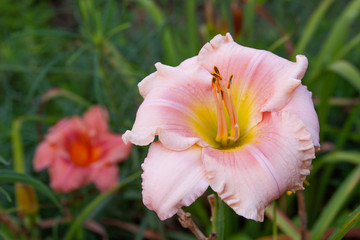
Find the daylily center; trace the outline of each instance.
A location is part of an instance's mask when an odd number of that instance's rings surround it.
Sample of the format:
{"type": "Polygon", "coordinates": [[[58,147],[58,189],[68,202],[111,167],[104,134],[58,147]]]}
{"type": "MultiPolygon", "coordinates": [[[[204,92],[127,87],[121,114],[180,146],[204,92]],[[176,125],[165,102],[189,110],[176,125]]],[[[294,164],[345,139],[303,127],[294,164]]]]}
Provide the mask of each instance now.
{"type": "Polygon", "coordinates": [[[71,162],[75,164],[76,165],[84,167],[90,165],[98,160],[100,155],[100,150],[96,147],[92,146],[90,143],[77,140],[75,140],[69,145],[69,149],[68,149],[70,157],[71,162]]]}
{"type": "Polygon", "coordinates": [[[212,86],[216,104],[217,114],[217,130],[216,141],[223,145],[229,145],[235,142],[239,139],[240,133],[239,123],[238,118],[233,99],[231,91],[231,86],[233,75],[230,76],[226,84],[225,84],[223,79],[217,66],[214,66],[214,72],[210,73],[213,76],[212,81],[212,86]],[[229,127],[227,121],[227,115],[229,120],[229,127]]]}

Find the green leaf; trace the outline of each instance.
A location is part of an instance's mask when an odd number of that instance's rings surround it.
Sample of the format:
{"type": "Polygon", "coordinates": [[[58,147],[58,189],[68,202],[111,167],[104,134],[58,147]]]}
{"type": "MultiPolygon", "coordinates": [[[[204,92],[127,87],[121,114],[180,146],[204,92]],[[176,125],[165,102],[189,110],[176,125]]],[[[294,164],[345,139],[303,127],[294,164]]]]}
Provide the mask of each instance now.
{"type": "Polygon", "coordinates": [[[354,225],[359,222],[360,222],[360,204],[355,210],[346,217],[340,226],[335,229],[335,230],[329,238],[329,240],[338,240],[342,239],[345,235],[351,228],[354,225]]]}
{"type": "Polygon", "coordinates": [[[341,209],[352,192],[358,184],[360,179],[360,166],[357,166],[348,176],[344,181],[337,189],[335,193],[331,198],[324,209],[314,225],[312,232],[311,239],[313,240],[321,239],[324,233],[330,225],[338,213],[340,209],[341,209]]]}
{"type": "Polygon", "coordinates": [[[346,80],[355,88],[360,92],[360,71],[353,65],[349,62],[344,60],[340,60],[336,62],[329,66],[329,70],[330,70],[338,74],[344,78],[346,80]]]}
{"type": "Polygon", "coordinates": [[[86,206],[75,220],[71,225],[69,230],[68,230],[64,239],[67,240],[75,239],[75,233],[76,235],[78,229],[82,229],[81,228],[83,224],[88,218],[97,206],[104,201],[114,193],[122,188],[139,177],[141,174],[141,172],[136,172],[125,179],[121,181],[122,182],[113,189],[107,192],[101,194],[94,199],[86,206]]]}
{"type": "Polygon", "coordinates": [[[61,210],[62,210],[61,204],[60,203],[57,199],[53,192],[45,185],[41,182],[36,179],[25,174],[9,170],[0,170],[0,183],[12,183],[19,182],[33,186],[37,190],[42,193],[55,203],[57,207],[61,210]]]}

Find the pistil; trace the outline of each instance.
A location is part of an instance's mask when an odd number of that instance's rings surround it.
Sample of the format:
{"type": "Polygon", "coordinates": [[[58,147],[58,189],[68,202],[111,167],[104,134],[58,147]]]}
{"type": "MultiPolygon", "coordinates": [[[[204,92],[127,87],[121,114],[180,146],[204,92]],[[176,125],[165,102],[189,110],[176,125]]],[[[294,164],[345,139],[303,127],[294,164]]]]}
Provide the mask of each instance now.
{"type": "Polygon", "coordinates": [[[210,73],[213,76],[212,81],[212,85],[216,103],[217,109],[218,127],[217,132],[216,141],[224,145],[228,144],[228,141],[233,142],[237,141],[240,135],[239,128],[238,118],[236,112],[231,92],[231,86],[233,75],[230,76],[226,85],[224,84],[223,79],[218,68],[214,65],[214,72],[210,73]],[[228,132],[228,125],[227,127],[225,108],[228,115],[230,123],[230,135],[228,132]]]}

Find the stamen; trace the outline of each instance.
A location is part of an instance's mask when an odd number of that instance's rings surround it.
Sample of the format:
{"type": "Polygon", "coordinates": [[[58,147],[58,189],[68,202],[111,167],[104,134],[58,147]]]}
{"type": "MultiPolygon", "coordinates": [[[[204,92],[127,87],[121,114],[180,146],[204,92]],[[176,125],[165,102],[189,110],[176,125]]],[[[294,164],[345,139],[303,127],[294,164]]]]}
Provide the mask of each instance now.
{"type": "Polygon", "coordinates": [[[229,78],[227,86],[227,89],[230,89],[232,81],[233,75],[233,73],[229,78]]]}
{"type": "Polygon", "coordinates": [[[214,89],[216,82],[216,78],[214,76],[212,79],[212,88],[214,89]]]}
{"type": "Polygon", "coordinates": [[[234,141],[238,140],[240,133],[240,131],[238,123],[238,116],[237,116],[235,107],[231,92],[231,90],[229,89],[227,90],[230,101],[230,112],[228,109],[230,120],[230,122],[234,123],[232,124],[231,125],[231,139],[234,141]]]}
{"type": "Polygon", "coordinates": [[[218,73],[214,72],[212,73],[211,74],[211,75],[221,80],[222,80],[222,78],[218,73]]]}
{"type": "Polygon", "coordinates": [[[221,88],[220,92],[221,94],[221,98],[224,102],[224,92],[221,88]]]}
{"type": "Polygon", "coordinates": [[[218,122],[218,129],[216,139],[216,141],[221,142],[224,146],[228,140],[237,141],[240,135],[240,131],[235,107],[230,89],[232,84],[233,74],[229,77],[227,84],[225,89],[224,83],[220,80],[222,80],[219,69],[214,65],[214,72],[210,74],[213,76],[212,81],[212,85],[216,99],[217,110],[218,122]],[[228,135],[228,130],[227,126],[225,113],[224,106],[228,114],[230,122],[230,135],[228,135]]]}
{"type": "Polygon", "coordinates": [[[220,74],[219,70],[217,66],[214,66],[214,70],[216,74],[217,73],[219,76],[220,74]]]}
{"type": "Polygon", "coordinates": [[[216,141],[221,142],[224,146],[227,142],[227,131],[226,118],[223,106],[223,100],[224,93],[222,89],[221,90],[218,83],[218,79],[213,78],[212,81],[212,85],[216,103],[217,111],[218,129],[216,139],[216,141]]]}

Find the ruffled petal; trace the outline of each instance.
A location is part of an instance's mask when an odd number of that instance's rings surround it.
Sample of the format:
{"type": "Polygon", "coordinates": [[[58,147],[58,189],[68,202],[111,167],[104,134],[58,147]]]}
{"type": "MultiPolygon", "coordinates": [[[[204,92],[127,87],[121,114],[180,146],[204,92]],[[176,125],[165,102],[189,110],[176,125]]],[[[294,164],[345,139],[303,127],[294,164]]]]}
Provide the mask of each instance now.
{"type": "Polygon", "coordinates": [[[204,169],[201,160],[201,148],[194,146],[184,151],[178,152],[169,150],[163,147],[161,143],[152,143],[147,157],[142,165],[144,172],[142,175],[143,199],[144,204],[150,209],[155,211],[161,220],[169,218],[175,214],[181,207],[188,206],[204,193],[208,186],[208,182],[206,178],[204,169]]]}
{"type": "Polygon", "coordinates": [[[301,85],[295,90],[293,98],[291,100],[282,110],[296,114],[298,118],[300,118],[303,122],[311,135],[313,143],[317,150],[320,148],[319,139],[319,133],[320,129],[319,124],[318,117],[315,111],[314,106],[312,99],[312,93],[308,91],[306,86],[301,85]]]}
{"type": "Polygon", "coordinates": [[[92,180],[95,184],[98,189],[102,192],[108,191],[116,186],[118,182],[118,174],[119,176],[118,168],[116,165],[112,164],[110,165],[106,165],[99,168],[97,168],[93,169],[91,177],[92,180]]]}
{"type": "Polygon", "coordinates": [[[121,135],[117,134],[107,133],[106,134],[102,134],[97,140],[94,147],[100,151],[100,156],[99,163],[102,164],[114,163],[119,162],[125,160],[128,156],[132,148],[132,144],[130,143],[125,144],[122,139],[121,135]]]}
{"type": "Polygon", "coordinates": [[[100,133],[108,132],[108,122],[107,124],[109,117],[108,112],[103,108],[99,106],[94,106],[87,110],[83,117],[83,120],[88,128],[92,136],[100,133]]]}
{"type": "Polygon", "coordinates": [[[145,98],[138,110],[135,122],[131,131],[127,131],[123,136],[124,142],[131,142],[137,145],[147,145],[154,140],[155,135],[158,135],[160,140],[165,147],[174,150],[185,150],[201,140],[198,135],[191,126],[195,123],[202,125],[197,110],[197,106],[203,106],[210,109],[214,114],[207,116],[213,120],[213,125],[216,126],[216,107],[213,100],[211,84],[211,75],[197,64],[197,58],[195,57],[185,61],[177,67],[171,67],[160,64],[156,64],[157,72],[152,74],[143,80],[139,85],[140,92],[145,98]]]}
{"type": "Polygon", "coordinates": [[[234,42],[229,32],[226,36],[217,35],[208,43],[204,45],[199,54],[199,61],[201,65],[205,67],[207,71],[212,72],[214,65],[218,67],[223,78],[227,81],[231,74],[233,74],[232,85],[232,90],[236,109],[241,109],[245,105],[250,113],[251,119],[248,129],[250,129],[260,121],[262,116],[260,112],[271,111],[277,111],[287,104],[291,98],[295,89],[301,84],[301,79],[306,71],[308,62],[306,57],[299,55],[296,63],[291,62],[272,53],[264,50],[259,50],[242,46],[234,42]]]}
{"type": "Polygon", "coordinates": [[[51,146],[48,142],[44,141],[43,141],[37,148],[34,155],[34,169],[37,171],[39,171],[49,166],[52,162],[55,156],[56,152],[56,151],[53,146],[51,146]]]}
{"type": "Polygon", "coordinates": [[[303,189],[302,185],[305,178],[310,172],[309,168],[314,157],[314,148],[311,137],[302,121],[294,114],[286,112],[273,112],[271,113],[265,113],[262,122],[256,128],[256,136],[253,142],[235,150],[230,150],[224,151],[207,148],[203,149],[203,159],[210,185],[229,206],[233,208],[236,213],[250,219],[258,221],[263,221],[264,208],[272,201],[288,190],[294,191],[298,189],[303,189]]]}
{"type": "Polygon", "coordinates": [[[89,168],[79,167],[61,158],[57,158],[49,168],[50,180],[50,185],[55,191],[60,192],[66,193],[72,191],[88,184],[90,179],[89,176],[92,174],[89,172],[89,168]]]}

